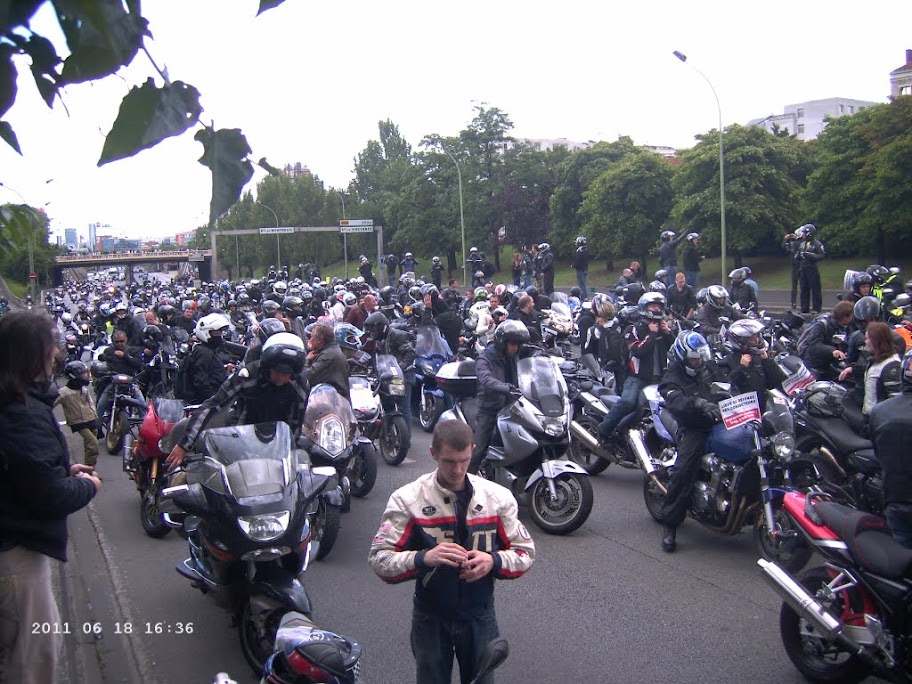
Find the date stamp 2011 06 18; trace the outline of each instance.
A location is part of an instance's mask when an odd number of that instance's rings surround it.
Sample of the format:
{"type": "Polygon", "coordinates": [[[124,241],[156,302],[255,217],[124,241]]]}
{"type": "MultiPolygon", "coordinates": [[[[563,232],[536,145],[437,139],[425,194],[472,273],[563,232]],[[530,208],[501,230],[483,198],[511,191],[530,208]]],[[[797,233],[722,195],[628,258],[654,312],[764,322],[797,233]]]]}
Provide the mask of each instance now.
{"type": "MultiPolygon", "coordinates": [[[[113,633],[119,635],[139,634],[148,635],[178,635],[193,634],[195,630],[194,622],[172,622],[161,621],[157,622],[144,622],[135,624],[131,622],[113,622],[113,633]]],[[[95,621],[82,622],[84,623],[54,622],[33,622],[31,628],[31,634],[36,635],[46,634],[63,635],[78,634],[93,635],[100,639],[105,630],[101,622],[95,621]]]]}

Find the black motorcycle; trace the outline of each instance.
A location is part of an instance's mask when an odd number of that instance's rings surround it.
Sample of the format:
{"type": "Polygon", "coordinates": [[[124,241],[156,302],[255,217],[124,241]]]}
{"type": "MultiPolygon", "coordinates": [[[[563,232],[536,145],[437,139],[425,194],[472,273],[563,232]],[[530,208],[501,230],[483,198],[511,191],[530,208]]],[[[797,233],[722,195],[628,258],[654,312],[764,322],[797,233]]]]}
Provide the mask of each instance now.
{"type": "Polygon", "coordinates": [[[197,442],[198,453],[191,454],[183,465],[187,483],[163,489],[159,510],[167,514],[182,512],[186,514],[181,524],[188,541],[190,557],[177,565],[177,571],[236,619],[243,655],[258,676],[271,653],[278,626],[287,611],[311,614],[310,600],[300,577],[308,565],[311,534],[307,510],[311,502],[336,481],[335,474],[324,474],[311,467],[306,453],[294,449],[290,428],[282,422],[215,428],[204,431],[197,442]]]}
{"type": "Polygon", "coordinates": [[[404,460],[410,447],[410,429],[398,404],[407,400],[404,374],[394,356],[379,353],[373,363],[367,353],[361,353],[349,360],[351,371],[349,382],[351,400],[360,430],[365,437],[378,444],[381,456],[388,465],[397,466],[404,460]]]}
{"type": "Polygon", "coordinates": [[[425,432],[432,432],[437,421],[446,408],[444,392],[437,386],[435,377],[441,366],[452,358],[452,352],[436,325],[420,325],[416,330],[417,339],[415,344],[416,358],[416,375],[413,398],[420,425],[425,432]]]}

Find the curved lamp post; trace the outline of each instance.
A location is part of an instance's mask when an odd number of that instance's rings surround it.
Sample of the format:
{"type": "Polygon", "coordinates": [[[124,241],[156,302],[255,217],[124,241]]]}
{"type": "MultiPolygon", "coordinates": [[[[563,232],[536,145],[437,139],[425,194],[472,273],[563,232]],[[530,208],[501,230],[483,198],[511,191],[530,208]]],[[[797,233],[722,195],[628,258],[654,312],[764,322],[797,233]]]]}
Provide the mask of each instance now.
{"type": "Polygon", "coordinates": [[[672,52],[680,61],[692,67],[708,84],[715,98],[717,105],[719,120],[719,162],[720,184],[720,231],[721,253],[721,276],[723,282],[726,275],[726,223],[725,200],[724,177],[724,161],[722,115],[720,102],[716,91],[712,83],[704,73],[697,68],[687,62],[687,56],[676,50],[672,52]]]}
{"type": "Polygon", "coordinates": [[[462,250],[463,272],[463,287],[469,287],[469,282],[467,278],[466,249],[465,237],[464,214],[463,190],[460,166],[455,158],[446,148],[441,145],[441,149],[450,157],[456,167],[458,179],[459,200],[460,212],[461,238],[462,250]]]}

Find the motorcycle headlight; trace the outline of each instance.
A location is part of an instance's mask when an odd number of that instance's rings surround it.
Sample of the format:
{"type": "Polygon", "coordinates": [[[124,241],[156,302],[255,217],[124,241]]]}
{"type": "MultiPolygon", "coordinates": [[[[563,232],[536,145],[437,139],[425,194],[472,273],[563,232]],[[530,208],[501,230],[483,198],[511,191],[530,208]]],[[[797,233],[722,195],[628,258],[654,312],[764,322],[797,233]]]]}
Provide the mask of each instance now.
{"type": "Polygon", "coordinates": [[[320,446],[330,454],[335,455],[341,453],[345,448],[345,432],[342,424],[340,420],[336,418],[328,418],[322,422],[319,441],[320,446]]]}
{"type": "Polygon", "coordinates": [[[397,396],[405,396],[405,384],[404,379],[400,378],[395,378],[389,381],[389,391],[390,395],[397,396]]]}
{"type": "Polygon", "coordinates": [[[564,432],[564,424],[562,420],[557,418],[545,418],[542,420],[544,431],[547,435],[556,437],[562,435],[564,432]]]}
{"type": "Polygon", "coordinates": [[[170,433],[161,438],[158,442],[158,448],[161,453],[169,454],[172,448],[170,433]]]}
{"type": "Polygon", "coordinates": [[[282,535],[287,529],[290,518],[290,511],[283,511],[278,513],[249,516],[239,516],[236,521],[244,534],[253,541],[269,541],[282,535]]]}
{"type": "Polygon", "coordinates": [[[784,433],[780,433],[772,438],[772,445],[773,453],[780,459],[784,461],[790,460],[794,453],[795,442],[794,437],[790,434],[784,433]]]}

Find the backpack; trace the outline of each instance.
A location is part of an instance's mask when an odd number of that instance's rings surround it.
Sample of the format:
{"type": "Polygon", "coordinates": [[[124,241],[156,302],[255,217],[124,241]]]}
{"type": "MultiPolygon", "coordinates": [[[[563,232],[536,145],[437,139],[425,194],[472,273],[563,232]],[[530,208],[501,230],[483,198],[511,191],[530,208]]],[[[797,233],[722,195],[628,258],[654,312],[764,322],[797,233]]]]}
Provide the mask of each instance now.
{"type": "Polygon", "coordinates": [[[796,349],[798,356],[804,358],[809,348],[811,342],[812,332],[820,325],[826,326],[826,314],[816,319],[802,331],[796,344],[796,349]]]}
{"type": "Polygon", "coordinates": [[[175,398],[186,401],[189,401],[193,399],[190,374],[191,362],[191,353],[187,353],[179,362],[174,381],[174,394],[175,398]]]}

